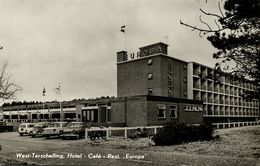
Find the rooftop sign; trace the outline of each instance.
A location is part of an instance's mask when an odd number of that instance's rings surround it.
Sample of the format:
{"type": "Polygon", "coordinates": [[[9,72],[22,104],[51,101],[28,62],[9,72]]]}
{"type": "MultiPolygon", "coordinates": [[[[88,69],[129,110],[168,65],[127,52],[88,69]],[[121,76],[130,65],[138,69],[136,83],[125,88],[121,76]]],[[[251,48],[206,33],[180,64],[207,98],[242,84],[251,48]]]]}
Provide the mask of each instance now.
{"type": "Polygon", "coordinates": [[[146,56],[160,53],[167,54],[167,49],[168,45],[160,42],[155,44],[154,44],[143,47],[140,48],[140,57],[142,57],[146,56]]]}

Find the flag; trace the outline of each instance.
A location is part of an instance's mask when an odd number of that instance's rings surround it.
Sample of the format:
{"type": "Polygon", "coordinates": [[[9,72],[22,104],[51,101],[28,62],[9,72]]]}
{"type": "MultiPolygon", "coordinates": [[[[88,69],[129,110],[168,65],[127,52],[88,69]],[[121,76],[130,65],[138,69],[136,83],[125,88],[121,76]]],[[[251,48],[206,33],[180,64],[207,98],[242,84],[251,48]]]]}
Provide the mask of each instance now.
{"type": "Polygon", "coordinates": [[[43,93],[42,91],[43,96],[45,96],[46,90],[44,86],[43,89],[43,93]]]}
{"type": "Polygon", "coordinates": [[[60,82],[59,84],[55,89],[56,94],[60,94],[61,92],[61,87],[60,82]]]}
{"type": "Polygon", "coordinates": [[[122,26],[121,27],[121,32],[125,33],[125,30],[126,26],[124,25],[122,26]]]}

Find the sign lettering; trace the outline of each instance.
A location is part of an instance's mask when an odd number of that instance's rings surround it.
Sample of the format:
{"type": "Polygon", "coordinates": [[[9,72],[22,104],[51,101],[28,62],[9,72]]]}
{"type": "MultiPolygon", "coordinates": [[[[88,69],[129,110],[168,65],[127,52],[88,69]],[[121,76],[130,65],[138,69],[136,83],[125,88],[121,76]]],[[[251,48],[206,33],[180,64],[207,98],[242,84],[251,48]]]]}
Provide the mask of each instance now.
{"type": "Polygon", "coordinates": [[[184,106],[184,111],[203,111],[203,108],[200,106],[186,106],[188,105],[184,106]]]}

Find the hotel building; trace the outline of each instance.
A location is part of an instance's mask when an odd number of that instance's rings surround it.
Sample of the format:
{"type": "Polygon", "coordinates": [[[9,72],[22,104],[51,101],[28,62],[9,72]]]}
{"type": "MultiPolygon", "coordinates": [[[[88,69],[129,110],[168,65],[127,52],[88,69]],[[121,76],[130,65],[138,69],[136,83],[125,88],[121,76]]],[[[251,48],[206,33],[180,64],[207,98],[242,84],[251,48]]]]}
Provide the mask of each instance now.
{"type": "Polygon", "coordinates": [[[259,117],[259,99],[254,99],[251,101],[246,101],[241,95],[246,91],[255,91],[257,87],[244,80],[233,82],[224,76],[217,82],[213,80],[214,69],[198,63],[184,61],[168,55],[168,45],[160,42],[140,48],[140,51],[136,54],[129,54],[125,51],[121,51],[117,53],[117,97],[115,98],[62,102],[62,107],[60,110],[58,102],[47,102],[44,108],[42,105],[16,106],[2,107],[3,111],[4,119],[11,121],[37,121],[46,120],[51,121],[55,120],[82,121],[98,124],[104,124],[114,126],[133,126],[160,125],[171,122],[176,123],[181,122],[185,123],[198,124],[205,122],[236,122],[257,121],[259,117]]]}

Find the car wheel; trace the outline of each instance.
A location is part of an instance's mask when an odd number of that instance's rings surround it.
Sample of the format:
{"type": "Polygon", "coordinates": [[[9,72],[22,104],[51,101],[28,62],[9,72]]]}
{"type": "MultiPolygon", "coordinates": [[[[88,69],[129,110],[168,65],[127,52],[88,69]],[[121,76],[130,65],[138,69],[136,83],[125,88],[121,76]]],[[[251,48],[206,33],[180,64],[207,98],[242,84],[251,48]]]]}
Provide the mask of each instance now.
{"type": "Polygon", "coordinates": [[[20,136],[23,136],[22,132],[21,134],[20,132],[20,136]]]}
{"type": "Polygon", "coordinates": [[[49,139],[50,138],[49,134],[47,137],[46,135],[46,139],[49,139]]]}
{"type": "Polygon", "coordinates": [[[31,136],[34,138],[37,136],[33,135],[31,136]]]}

